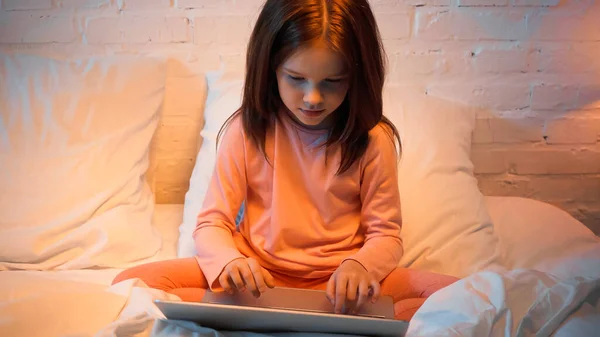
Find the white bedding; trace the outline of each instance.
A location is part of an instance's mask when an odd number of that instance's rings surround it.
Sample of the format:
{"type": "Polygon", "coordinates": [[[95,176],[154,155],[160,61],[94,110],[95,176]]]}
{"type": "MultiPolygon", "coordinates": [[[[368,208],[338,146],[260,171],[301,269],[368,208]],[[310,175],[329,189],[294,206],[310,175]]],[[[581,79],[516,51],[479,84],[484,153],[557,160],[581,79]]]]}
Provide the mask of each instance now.
{"type": "MultiPolygon", "coordinates": [[[[587,259],[577,259],[571,255],[570,263],[575,270],[588,269],[587,277],[575,279],[561,279],[544,272],[523,269],[510,271],[480,272],[462,280],[432,296],[416,314],[410,326],[408,336],[510,336],[549,335],[553,333],[555,337],[591,336],[600,330],[600,304],[597,297],[600,292],[600,244],[596,250],[587,251],[587,259]]],[[[0,272],[0,336],[249,336],[268,336],[245,332],[219,332],[187,322],[167,322],[151,301],[158,298],[177,300],[175,296],[147,287],[138,280],[129,280],[109,287],[111,279],[121,270],[104,270],[61,271],[53,272],[14,271],[0,272]]],[[[173,258],[176,253],[177,228],[181,220],[182,207],[178,205],[162,205],[157,208],[155,223],[163,235],[164,243],[159,259],[173,258]]],[[[307,336],[307,334],[280,333],[269,336],[307,336]]],[[[313,336],[328,336],[324,334],[309,334],[313,336]]]]}
{"type": "MultiPolygon", "coordinates": [[[[92,335],[114,320],[127,303],[130,294],[135,294],[134,290],[122,287],[108,287],[121,269],[104,269],[100,270],[24,271],[0,271],[0,336],[61,336],[70,335],[85,336],[92,335]]],[[[162,247],[160,253],[152,260],[163,260],[175,257],[178,234],[178,227],[181,222],[183,209],[183,205],[156,205],[152,223],[162,235],[162,247]]]]}

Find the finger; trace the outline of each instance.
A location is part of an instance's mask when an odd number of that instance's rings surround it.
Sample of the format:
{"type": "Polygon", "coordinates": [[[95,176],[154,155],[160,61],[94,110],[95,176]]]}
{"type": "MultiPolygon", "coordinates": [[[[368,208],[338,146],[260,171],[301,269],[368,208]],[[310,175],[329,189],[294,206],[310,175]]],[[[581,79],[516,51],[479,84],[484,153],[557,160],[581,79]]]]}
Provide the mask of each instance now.
{"type": "Polygon", "coordinates": [[[358,283],[356,279],[357,278],[348,278],[346,298],[351,301],[355,301],[357,297],[358,283]]]}
{"type": "Polygon", "coordinates": [[[230,294],[233,293],[233,290],[229,281],[229,274],[226,272],[222,272],[220,276],[219,277],[219,282],[224,291],[230,293],[230,294]]]}
{"type": "Polygon", "coordinates": [[[354,308],[354,313],[358,312],[366,302],[368,300],[369,292],[369,284],[368,282],[364,280],[360,282],[358,292],[359,292],[358,297],[358,299],[354,308]]]}
{"type": "Polygon", "coordinates": [[[238,291],[244,291],[245,289],[245,285],[240,273],[239,269],[237,265],[235,265],[230,267],[229,276],[235,287],[238,291]]]}
{"type": "Polygon", "coordinates": [[[376,281],[378,280],[372,279],[370,283],[371,289],[372,289],[372,293],[371,302],[374,303],[378,300],[380,295],[380,291],[381,287],[379,282],[376,281]]]}
{"type": "Polygon", "coordinates": [[[327,284],[326,293],[326,295],[328,299],[333,306],[335,303],[335,290],[336,274],[333,274],[330,278],[327,284]]]}
{"type": "Polygon", "coordinates": [[[358,283],[356,278],[354,277],[353,277],[348,280],[347,288],[345,306],[344,304],[345,309],[345,313],[350,313],[354,311],[354,308],[356,303],[358,287],[358,283]]]}
{"type": "Polygon", "coordinates": [[[246,286],[252,293],[256,293],[258,291],[257,288],[256,284],[254,280],[254,276],[247,262],[239,265],[240,274],[241,274],[246,286]]]}
{"type": "Polygon", "coordinates": [[[263,278],[266,284],[269,288],[274,288],[275,286],[275,282],[274,277],[264,268],[262,268],[263,278]]]}
{"type": "Polygon", "coordinates": [[[340,313],[342,312],[346,297],[346,292],[348,280],[347,276],[341,275],[343,276],[338,276],[336,281],[335,288],[335,300],[334,309],[336,313],[340,313]]]}
{"type": "Polygon", "coordinates": [[[253,276],[253,279],[257,289],[257,291],[254,295],[258,297],[267,290],[267,287],[263,278],[263,273],[262,268],[256,260],[252,259],[248,259],[248,265],[251,272],[253,276]]]}

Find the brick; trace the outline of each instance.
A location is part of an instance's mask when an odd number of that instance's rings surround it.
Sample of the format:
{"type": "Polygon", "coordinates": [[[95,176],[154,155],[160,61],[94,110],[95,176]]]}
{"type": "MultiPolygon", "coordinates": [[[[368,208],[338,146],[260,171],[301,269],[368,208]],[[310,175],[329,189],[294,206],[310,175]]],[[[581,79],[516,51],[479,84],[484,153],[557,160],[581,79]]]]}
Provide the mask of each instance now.
{"type": "Polygon", "coordinates": [[[535,142],[543,141],[543,136],[544,120],[537,118],[493,118],[489,120],[493,143],[512,143],[535,142]]]}
{"type": "Polygon", "coordinates": [[[530,90],[528,85],[524,85],[516,84],[512,85],[502,84],[489,84],[485,85],[471,84],[464,84],[462,82],[454,84],[438,84],[432,85],[427,89],[428,94],[438,97],[444,97],[450,100],[457,101],[481,108],[496,110],[518,110],[529,106],[530,102],[530,90]]]}
{"type": "Polygon", "coordinates": [[[186,42],[191,40],[189,22],[187,18],[181,17],[153,17],[129,15],[125,15],[118,17],[96,17],[88,19],[86,23],[86,35],[88,43],[94,44],[133,43],[150,43],[186,42]]]}
{"type": "Polygon", "coordinates": [[[547,144],[594,144],[597,142],[600,135],[600,116],[597,118],[559,118],[546,121],[546,129],[545,134],[547,144]]]}
{"type": "Polygon", "coordinates": [[[227,5],[226,1],[222,0],[176,0],[176,7],[184,9],[203,8],[223,8],[227,5]]]}
{"type": "Polygon", "coordinates": [[[580,203],[579,209],[583,216],[580,221],[585,225],[597,235],[600,236],[600,204],[597,200],[593,202],[585,203],[580,203]]]}
{"type": "Polygon", "coordinates": [[[11,11],[12,10],[35,10],[52,9],[52,0],[2,0],[2,9],[11,11]]]}
{"type": "MultiPolygon", "coordinates": [[[[380,9],[383,7],[394,7],[398,6],[398,0],[371,0],[370,3],[371,7],[374,9],[380,9]]],[[[242,1],[244,0],[240,0],[242,1]]]]}
{"type": "Polygon", "coordinates": [[[409,6],[440,6],[440,7],[444,6],[448,6],[452,5],[452,1],[450,0],[399,0],[400,5],[409,6]]]}
{"type": "Polygon", "coordinates": [[[251,31],[250,19],[246,16],[212,16],[210,17],[198,17],[194,19],[194,43],[199,44],[208,44],[214,41],[218,41],[218,47],[222,49],[227,49],[233,51],[243,52],[249,38],[251,31]]]}
{"type": "Polygon", "coordinates": [[[257,9],[261,8],[264,4],[266,0],[232,0],[234,1],[234,3],[233,7],[238,8],[253,9],[257,9]]]}
{"type": "Polygon", "coordinates": [[[600,204],[597,200],[595,201],[550,201],[550,203],[564,210],[569,213],[574,217],[581,222],[591,230],[597,235],[600,235],[600,204]]]}
{"type": "Polygon", "coordinates": [[[458,3],[459,7],[500,7],[507,6],[508,4],[508,0],[458,0],[458,3]]]}
{"type": "Polygon", "coordinates": [[[416,75],[419,76],[437,74],[441,74],[445,72],[447,65],[444,56],[440,51],[410,51],[408,52],[398,53],[393,56],[394,66],[391,71],[390,78],[391,80],[400,82],[410,80],[416,75]]]}
{"type": "Polygon", "coordinates": [[[528,17],[527,25],[529,32],[530,40],[567,41],[596,41],[600,40],[600,26],[597,22],[597,11],[588,11],[583,14],[569,13],[547,13],[543,12],[539,14],[534,14],[528,17]]]}
{"type": "MultiPolygon", "coordinates": [[[[369,2],[371,6],[372,9],[375,13],[380,12],[386,13],[395,12],[400,8],[399,1],[400,0],[370,0],[369,2]]],[[[403,7],[406,8],[406,6],[403,7]]]]}
{"type": "Polygon", "coordinates": [[[493,196],[514,196],[527,197],[531,194],[529,188],[529,178],[525,177],[509,175],[502,175],[498,176],[477,176],[479,188],[484,195],[493,196]]]}
{"type": "Polygon", "coordinates": [[[600,173],[600,151],[597,149],[590,149],[580,148],[576,149],[564,148],[557,148],[549,146],[544,148],[515,149],[505,153],[506,162],[509,167],[509,172],[519,174],[554,174],[558,175],[567,174],[595,174],[600,173]]]}
{"type": "Polygon", "coordinates": [[[417,8],[416,19],[416,37],[428,40],[517,40],[525,38],[526,30],[526,18],[525,13],[494,9],[465,8],[453,10],[434,10],[427,8],[417,8]]]}
{"type": "Polygon", "coordinates": [[[594,74],[595,78],[600,78],[600,41],[596,41],[589,43],[579,43],[575,44],[574,49],[577,55],[581,56],[583,65],[577,65],[576,69],[587,69],[583,72],[590,74],[594,74]]]}
{"type": "Polygon", "coordinates": [[[74,42],[79,39],[80,35],[76,29],[75,20],[69,16],[50,16],[46,15],[42,16],[23,12],[14,12],[9,15],[0,15],[0,43],[65,43],[74,42]]]}
{"type": "Polygon", "coordinates": [[[589,65],[594,65],[595,59],[589,56],[594,54],[588,50],[582,51],[576,50],[570,45],[563,42],[549,42],[549,44],[538,48],[531,54],[532,58],[532,70],[542,73],[549,74],[564,74],[587,73],[591,70],[589,65]]]}
{"type": "Polygon", "coordinates": [[[387,71],[392,71],[394,66],[395,61],[397,56],[402,55],[407,55],[412,52],[422,52],[415,46],[413,46],[405,40],[384,40],[383,43],[389,62],[387,71]]]}
{"type": "Polygon", "coordinates": [[[406,13],[375,13],[376,18],[381,35],[383,39],[390,40],[407,39],[410,35],[410,16],[406,13]]]}
{"type": "Polygon", "coordinates": [[[155,8],[167,8],[171,7],[171,0],[118,0],[118,8],[126,10],[140,9],[155,8]]]}
{"type": "Polygon", "coordinates": [[[571,109],[576,107],[578,98],[579,89],[577,85],[544,84],[543,84],[539,85],[535,85],[532,90],[531,105],[532,109],[546,110],[563,109],[571,109]]]}
{"type": "Polygon", "coordinates": [[[513,6],[518,7],[522,6],[525,7],[552,7],[557,6],[560,2],[560,0],[512,0],[512,2],[513,6]]]}
{"type": "Polygon", "coordinates": [[[490,124],[489,122],[490,118],[477,118],[476,121],[475,128],[473,134],[472,140],[473,144],[488,144],[493,142],[493,137],[490,124]]]}
{"type": "Polygon", "coordinates": [[[477,144],[502,143],[526,143],[539,142],[543,141],[543,131],[544,123],[543,119],[528,117],[505,117],[501,118],[486,118],[477,120],[473,136],[473,143],[477,144]]]}
{"type": "Polygon", "coordinates": [[[600,200],[600,176],[585,176],[581,177],[575,176],[531,176],[529,183],[529,187],[531,191],[530,197],[543,200],[583,201],[587,201],[600,200]]]}
{"type": "Polygon", "coordinates": [[[595,235],[600,236],[600,211],[596,211],[593,216],[595,216],[593,218],[585,219],[581,222],[592,231],[595,235]]]}
{"type": "Polygon", "coordinates": [[[58,6],[65,8],[77,8],[75,9],[84,8],[107,8],[110,4],[110,0],[59,0],[57,2],[58,6]]]}
{"type": "Polygon", "coordinates": [[[529,67],[528,62],[528,52],[520,49],[509,50],[482,49],[484,50],[473,52],[471,57],[472,67],[476,73],[487,74],[496,74],[519,73],[527,72],[529,67]]]}
{"type": "Polygon", "coordinates": [[[497,174],[506,172],[506,165],[504,159],[503,152],[501,151],[490,150],[489,148],[485,147],[478,146],[474,146],[471,151],[471,159],[473,163],[474,167],[474,174],[497,174]]]}
{"type": "Polygon", "coordinates": [[[594,85],[581,85],[579,88],[579,92],[578,96],[577,107],[581,109],[600,109],[600,84],[596,84],[594,85]]]}

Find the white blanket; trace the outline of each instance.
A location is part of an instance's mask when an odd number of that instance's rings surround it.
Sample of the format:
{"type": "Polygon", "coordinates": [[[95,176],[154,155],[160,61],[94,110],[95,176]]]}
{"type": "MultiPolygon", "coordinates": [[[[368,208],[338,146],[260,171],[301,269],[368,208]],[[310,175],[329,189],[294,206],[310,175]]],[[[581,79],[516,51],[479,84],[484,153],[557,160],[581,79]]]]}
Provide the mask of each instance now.
{"type": "Polygon", "coordinates": [[[595,320],[595,324],[584,324],[572,331],[568,336],[592,336],[592,331],[600,329],[600,304],[597,299],[600,292],[600,279],[578,278],[563,280],[542,272],[522,269],[505,273],[481,272],[458,282],[447,288],[440,291],[430,298],[415,315],[409,328],[408,336],[551,336],[572,313],[578,310],[581,317],[589,323],[595,320]]]}
{"type": "MultiPolygon", "coordinates": [[[[408,336],[549,336],[563,337],[592,336],[600,329],[600,278],[581,277],[576,279],[560,279],[547,273],[530,270],[515,270],[508,272],[482,272],[468,277],[433,295],[416,314],[410,325],[408,336]]],[[[307,336],[307,334],[282,333],[278,334],[257,334],[246,332],[219,332],[188,322],[165,321],[162,314],[152,302],[156,299],[166,299],[177,300],[177,297],[158,290],[147,288],[140,280],[130,280],[108,287],[102,284],[113,276],[114,272],[105,273],[95,278],[92,274],[82,277],[80,273],[0,272],[0,336],[245,336],[307,336]]],[[[310,334],[321,337],[327,334],[310,334]]]]}

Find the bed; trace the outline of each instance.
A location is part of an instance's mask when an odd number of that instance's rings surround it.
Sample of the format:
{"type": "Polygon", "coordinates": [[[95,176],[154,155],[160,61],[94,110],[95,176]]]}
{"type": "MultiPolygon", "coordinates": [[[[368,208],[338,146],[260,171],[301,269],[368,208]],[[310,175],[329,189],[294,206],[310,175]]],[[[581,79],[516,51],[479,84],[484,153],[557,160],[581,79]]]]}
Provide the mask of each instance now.
{"type": "MultiPolygon", "coordinates": [[[[140,263],[194,255],[191,237],[195,213],[202,202],[215,158],[215,133],[240,100],[242,77],[226,70],[199,71],[197,65],[170,59],[114,56],[79,59],[55,59],[32,55],[4,54],[0,66],[0,191],[0,212],[5,215],[0,224],[0,336],[307,336],[301,333],[255,334],[243,331],[217,331],[188,322],[167,321],[153,303],[155,299],[179,300],[176,296],[149,288],[138,279],[111,285],[112,278],[123,269],[140,263]]],[[[525,198],[484,196],[479,192],[469,155],[476,110],[444,101],[407,94],[403,96],[387,89],[385,111],[401,130],[403,146],[399,172],[403,212],[403,238],[406,250],[400,265],[457,275],[463,280],[431,296],[411,321],[407,336],[594,336],[600,328],[600,239],[578,221],[554,206],[525,198]]]]}

